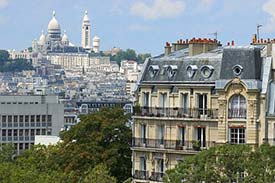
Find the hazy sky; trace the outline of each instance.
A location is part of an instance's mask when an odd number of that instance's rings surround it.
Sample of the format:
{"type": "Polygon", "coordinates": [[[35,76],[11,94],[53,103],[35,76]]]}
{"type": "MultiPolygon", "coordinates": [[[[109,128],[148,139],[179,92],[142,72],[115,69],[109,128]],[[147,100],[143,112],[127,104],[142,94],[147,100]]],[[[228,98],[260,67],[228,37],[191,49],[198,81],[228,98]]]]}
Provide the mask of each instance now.
{"type": "Polygon", "coordinates": [[[76,45],[80,45],[81,37],[81,24],[85,9],[88,10],[90,18],[92,22],[92,35],[98,35],[101,39],[103,51],[113,47],[130,48],[136,49],[139,52],[151,52],[153,55],[162,52],[166,41],[173,42],[181,38],[185,39],[195,37],[211,37],[210,33],[218,31],[218,37],[224,45],[227,41],[235,40],[236,45],[246,45],[250,43],[253,34],[256,33],[256,24],[262,24],[261,35],[266,38],[275,38],[275,0],[0,0],[0,49],[15,49],[20,50],[31,45],[32,40],[39,37],[42,30],[46,31],[48,23],[51,18],[53,9],[56,11],[56,17],[60,24],[62,31],[66,30],[71,42],[76,45]]]}

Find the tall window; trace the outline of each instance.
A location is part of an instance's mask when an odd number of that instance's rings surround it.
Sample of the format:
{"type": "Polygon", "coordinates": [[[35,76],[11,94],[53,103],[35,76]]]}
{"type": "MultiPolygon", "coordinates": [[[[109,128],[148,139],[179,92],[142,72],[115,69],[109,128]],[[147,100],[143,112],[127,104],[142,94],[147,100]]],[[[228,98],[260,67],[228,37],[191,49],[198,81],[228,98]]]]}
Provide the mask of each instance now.
{"type": "Polygon", "coordinates": [[[142,171],[146,171],[146,158],[144,157],[140,157],[140,170],[142,171]]]}
{"type": "Polygon", "coordinates": [[[143,103],[144,107],[149,107],[149,93],[148,92],[144,92],[143,95],[143,103]]]}
{"type": "Polygon", "coordinates": [[[178,130],[178,135],[179,145],[184,145],[185,141],[185,135],[186,131],[185,133],[185,127],[179,127],[178,130]]]}
{"type": "Polygon", "coordinates": [[[159,127],[158,125],[158,137],[159,145],[164,145],[164,125],[160,125],[159,127]]]}
{"type": "Polygon", "coordinates": [[[157,159],[157,172],[159,173],[163,173],[164,171],[164,160],[162,159],[157,159]]]}
{"type": "Polygon", "coordinates": [[[167,93],[160,93],[159,104],[159,105],[161,108],[165,108],[167,105],[167,93]]]}
{"type": "Polygon", "coordinates": [[[241,95],[233,95],[230,100],[229,103],[228,114],[230,115],[227,117],[232,118],[241,118],[245,119],[246,117],[246,102],[245,98],[241,95]]]}
{"type": "Polygon", "coordinates": [[[245,142],[245,128],[230,128],[230,143],[235,144],[244,144],[245,142]]]}
{"type": "Polygon", "coordinates": [[[146,143],[146,125],[145,124],[141,124],[141,139],[142,143],[146,144],[144,143],[146,143]]]}
{"type": "Polygon", "coordinates": [[[200,146],[202,147],[206,147],[206,131],[205,127],[199,127],[195,128],[195,140],[199,141],[200,142],[200,146]]]}
{"type": "Polygon", "coordinates": [[[198,101],[198,106],[199,114],[203,115],[207,114],[207,94],[198,94],[198,98],[197,103],[198,101]]]}
{"type": "Polygon", "coordinates": [[[181,96],[181,106],[183,113],[187,113],[188,103],[188,94],[186,93],[182,93],[181,96]]]}

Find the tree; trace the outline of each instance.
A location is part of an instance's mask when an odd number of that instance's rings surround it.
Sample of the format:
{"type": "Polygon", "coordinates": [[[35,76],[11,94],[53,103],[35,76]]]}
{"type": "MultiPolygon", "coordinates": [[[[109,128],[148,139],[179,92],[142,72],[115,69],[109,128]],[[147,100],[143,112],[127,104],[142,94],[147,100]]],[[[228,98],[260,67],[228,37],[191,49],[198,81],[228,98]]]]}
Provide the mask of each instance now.
{"type": "Polygon", "coordinates": [[[249,158],[252,153],[252,148],[246,145],[222,145],[220,146],[214,147],[204,151],[194,156],[188,157],[184,160],[184,162],[177,165],[175,169],[169,170],[166,172],[167,174],[164,179],[166,183],[178,183],[185,182],[189,183],[205,181],[206,182],[243,182],[247,181],[249,176],[244,178],[243,175],[247,172],[249,165],[249,158]]]}
{"type": "Polygon", "coordinates": [[[135,51],[136,50],[130,49],[128,49],[125,51],[122,50],[120,51],[116,54],[117,55],[111,56],[111,60],[114,61],[116,61],[120,66],[121,61],[126,60],[133,60],[139,62],[137,63],[142,63],[144,62],[146,58],[151,57],[151,54],[147,53],[143,54],[139,54],[137,55],[135,51]]]}
{"type": "Polygon", "coordinates": [[[274,182],[275,172],[274,173],[275,167],[275,146],[271,146],[267,144],[263,144],[260,148],[256,149],[251,155],[248,160],[247,172],[248,176],[246,178],[246,182],[264,183],[269,182],[274,182]]]}
{"type": "Polygon", "coordinates": [[[88,174],[85,178],[83,183],[116,183],[117,181],[115,177],[110,176],[109,171],[106,165],[102,164],[98,164],[100,165],[95,166],[92,170],[88,172],[88,174]]]}
{"type": "Polygon", "coordinates": [[[9,60],[9,52],[5,50],[0,50],[0,62],[5,62],[9,60]]]}
{"type": "Polygon", "coordinates": [[[63,183],[86,182],[93,181],[94,176],[99,178],[97,179],[113,182],[122,182],[131,176],[131,152],[130,148],[131,138],[131,129],[127,125],[129,116],[124,115],[124,110],[120,108],[105,108],[96,113],[82,116],[81,117],[81,123],[79,123],[68,131],[61,134],[62,142],[56,145],[45,146],[39,145],[32,146],[30,150],[25,150],[21,155],[12,160],[14,149],[11,145],[3,145],[0,154],[0,182],[24,183],[24,182],[33,183],[39,182],[44,183],[49,183],[54,182],[63,183]],[[104,165],[100,164],[104,161],[104,165]]]}
{"type": "Polygon", "coordinates": [[[13,145],[14,144],[2,144],[0,150],[0,162],[10,162],[12,161],[15,154],[15,149],[13,145]]]}
{"type": "Polygon", "coordinates": [[[151,57],[151,54],[150,53],[147,53],[143,54],[138,54],[137,61],[140,63],[144,63],[144,62],[147,58],[151,57]]]}
{"type": "Polygon", "coordinates": [[[98,163],[104,162],[110,169],[111,175],[116,177],[119,183],[131,176],[131,152],[130,148],[131,140],[131,129],[125,125],[128,123],[129,117],[124,115],[123,109],[119,108],[102,108],[99,112],[87,115],[81,117],[81,123],[78,124],[65,133],[61,134],[61,137],[64,142],[59,152],[61,161],[60,166],[64,168],[65,171],[75,171],[79,176],[83,176],[83,173],[91,167],[95,167],[98,163]]]}

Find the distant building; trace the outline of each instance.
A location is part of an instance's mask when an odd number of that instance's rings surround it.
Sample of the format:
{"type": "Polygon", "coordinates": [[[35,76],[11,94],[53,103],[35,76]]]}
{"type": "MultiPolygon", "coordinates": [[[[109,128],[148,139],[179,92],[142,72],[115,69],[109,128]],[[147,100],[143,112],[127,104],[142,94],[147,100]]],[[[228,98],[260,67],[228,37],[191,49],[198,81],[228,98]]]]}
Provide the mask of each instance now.
{"type": "Polygon", "coordinates": [[[56,136],[44,135],[36,135],[35,138],[35,145],[39,145],[37,144],[43,145],[47,145],[45,146],[52,145],[56,145],[59,141],[60,143],[60,137],[56,136]]]}
{"type": "Polygon", "coordinates": [[[118,106],[118,107],[122,107],[126,113],[132,113],[133,111],[133,106],[132,102],[128,101],[85,101],[81,102],[77,102],[77,106],[79,107],[80,111],[80,113],[85,114],[86,114],[99,111],[102,108],[108,108],[118,106]]]}
{"type": "Polygon", "coordinates": [[[58,21],[57,21],[55,12],[53,12],[53,16],[48,25],[47,35],[43,32],[38,40],[34,40],[32,45],[33,51],[34,63],[37,64],[39,59],[45,58],[53,64],[61,65],[64,68],[69,69],[73,68],[77,66],[84,67],[88,67],[92,66],[97,63],[91,63],[95,60],[100,60],[99,64],[106,64],[106,59],[109,63],[109,57],[101,57],[100,52],[100,38],[96,36],[93,39],[93,47],[91,47],[91,24],[88,16],[88,12],[86,10],[82,23],[82,35],[81,46],[76,46],[69,41],[69,38],[65,30],[63,35],[61,35],[61,27],[58,21]]]}
{"type": "Polygon", "coordinates": [[[9,58],[12,59],[24,59],[31,60],[32,58],[32,52],[27,49],[26,49],[22,51],[17,52],[19,51],[13,50],[8,50],[9,54],[9,58]]]}
{"type": "Polygon", "coordinates": [[[58,136],[60,131],[63,127],[64,121],[64,105],[58,102],[58,97],[54,96],[0,96],[0,144],[9,143],[13,143],[18,153],[25,149],[29,149],[31,145],[34,145],[36,135],[50,135],[58,136]]]}

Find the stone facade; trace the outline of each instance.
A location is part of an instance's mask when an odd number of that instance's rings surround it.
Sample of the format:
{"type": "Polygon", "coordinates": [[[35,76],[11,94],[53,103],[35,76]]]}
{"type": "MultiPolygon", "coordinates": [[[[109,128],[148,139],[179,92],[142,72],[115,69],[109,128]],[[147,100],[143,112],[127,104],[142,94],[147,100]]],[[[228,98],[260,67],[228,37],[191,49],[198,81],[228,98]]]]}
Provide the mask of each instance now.
{"type": "Polygon", "coordinates": [[[173,168],[187,157],[216,145],[228,143],[233,144],[248,144],[255,148],[267,141],[273,144],[275,135],[274,110],[267,115],[266,111],[275,103],[273,93],[267,92],[274,80],[272,76],[272,58],[264,54],[261,50],[254,46],[244,47],[227,46],[229,47],[213,46],[216,40],[195,40],[191,42],[184,42],[190,46],[158,57],[152,58],[146,61],[144,70],[139,82],[137,92],[137,105],[135,109],[133,128],[132,161],[132,171],[134,182],[162,182],[166,170],[173,168]],[[196,43],[197,50],[190,55],[189,49],[193,49],[192,43],[196,43]],[[207,50],[203,49],[208,42],[212,45],[207,50]]]}

